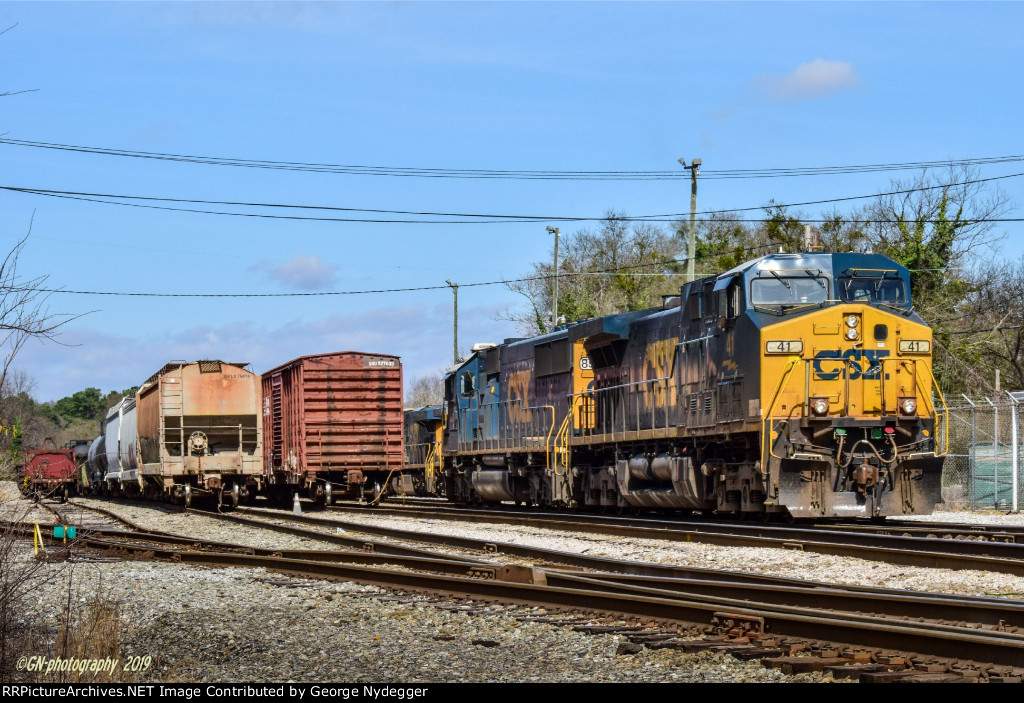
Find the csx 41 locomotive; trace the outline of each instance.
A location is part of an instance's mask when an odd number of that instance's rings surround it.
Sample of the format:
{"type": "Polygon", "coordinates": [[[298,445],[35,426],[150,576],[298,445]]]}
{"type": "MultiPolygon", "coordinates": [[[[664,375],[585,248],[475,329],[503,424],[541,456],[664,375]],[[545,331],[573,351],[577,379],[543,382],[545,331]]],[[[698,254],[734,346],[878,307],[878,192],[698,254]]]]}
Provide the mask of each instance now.
{"type": "Polygon", "coordinates": [[[574,507],[683,509],[731,514],[794,517],[869,517],[929,513],[939,499],[948,414],[932,374],[932,331],[912,309],[909,270],[878,254],[772,254],[743,264],[723,274],[689,282],[661,307],[572,323],[543,336],[474,347],[472,355],[446,377],[443,460],[446,495],[455,501],[505,501],[574,507]]]}

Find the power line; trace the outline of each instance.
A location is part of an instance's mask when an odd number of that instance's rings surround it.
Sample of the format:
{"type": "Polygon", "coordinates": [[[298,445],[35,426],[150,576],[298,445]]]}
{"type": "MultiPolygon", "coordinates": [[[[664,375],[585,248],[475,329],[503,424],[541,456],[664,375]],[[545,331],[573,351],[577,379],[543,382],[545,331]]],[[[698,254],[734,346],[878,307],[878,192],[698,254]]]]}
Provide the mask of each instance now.
{"type": "MultiPolygon", "coordinates": [[[[34,292],[121,297],[200,298],[274,298],[340,296],[413,292],[449,289],[449,284],[439,285],[383,289],[375,289],[348,291],[322,291],[279,293],[163,293],[75,290],[55,288],[13,287],[7,289],[13,292],[34,292]]],[[[685,258],[659,260],[592,271],[560,272],[556,276],[560,278],[600,275],[616,275],[628,270],[655,266],[668,267],[686,262],[685,258]]],[[[549,281],[556,277],[555,273],[524,277],[459,284],[459,287],[481,287],[533,281],[549,281]]],[[[774,243],[730,249],[728,253],[749,253],[776,247],[774,243]]],[[[685,276],[685,272],[663,271],[658,274],[631,273],[627,275],[640,275],[685,276]]],[[[910,272],[929,271],[937,271],[942,269],[909,269],[910,272]]],[[[704,274],[704,277],[716,274],[704,274]]]]}
{"type": "MultiPolygon", "coordinates": [[[[0,144],[50,150],[117,157],[208,165],[305,172],[354,175],[400,177],[534,180],[679,180],[691,178],[688,174],[674,170],[645,170],[573,171],[494,169],[465,169],[442,167],[406,167],[255,159],[167,153],[0,138],[0,144]]],[[[748,169],[711,169],[702,171],[701,178],[728,179],[769,178],[866,173],[959,166],[979,166],[1024,161],[1024,154],[991,157],[854,165],[748,169]]]]}
{"type": "MultiPolygon", "coordinates": [[[[85,201],[118,206],[212,215],[300,221],[350,222],[368,224],[478,224],[564,222],[594,222],[608,220],[608,216],[529,215],[418,211],[239,201],[227,201],[84,192],[15,186],[0,186],[0,190],[47,197],[85,201]],[[334,217],[211,210],[150,204],[155,202],[310,211],[368,213],[418,216],[436,218],[453,217],[462,219],[405,219],[334,217]],[[117,202],[121,200],[144,202],[117,202]]],[[[869,194],[783,204],[771,203],[767,205],[702,211],[698,215],[721,215],[773,208],[780,209],[845,202],[976,184],[1024,176],[1022,172],[1013,174],[869,194]]],[[[687,215],[681,213],[615,217],[619,221],[640,222],[675,222],[687,215]]],[[[970,222],[1018,222],[1022,218],[983,218],[970,222]]],[[[886,220],[858,220],[864,223],[886,223],[886,220]]],[[[805,220],[824,223],[830,220],[805,220]]],[[[738,219],[737,222],[759,221],[738,219]]]]}
{"type": "MultiPolygon", "coordinates": [[[[72,290],[56,288],[12,287],[7,290],[21,292],[37,292],[67,294],[136,297],[197,298],[259,298],[336,296],[425,291],[447,289],[449,285],[441,285],[348,291],[325,291],[278,293],[154,293],[107,291],[72,290]]],[[[559,272],[558,277],[610,274],[620,273],[627,270],[653,266],[668,266],[682,262],[686,259],[668,259],[616,267],[595,271],[573,272],[559,272]]],[[[549,280],[555,278],[555,273],[535,276],[460,284],[459,287],[477,287],[499,285],[506,285],[510,283],[549,280]]],[[[754,251],[764,246],[747,248],[754,251]]],[[[674,275],[668,272],[663,275],[674,275]]]]}

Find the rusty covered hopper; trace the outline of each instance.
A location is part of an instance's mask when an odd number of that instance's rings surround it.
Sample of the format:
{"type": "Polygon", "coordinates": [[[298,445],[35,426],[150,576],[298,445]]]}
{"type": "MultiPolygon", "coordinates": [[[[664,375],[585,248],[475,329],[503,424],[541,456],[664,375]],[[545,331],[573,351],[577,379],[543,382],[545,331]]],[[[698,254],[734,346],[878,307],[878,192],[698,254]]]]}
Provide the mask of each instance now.
{"type": "Polygon", "coordinates": [[[147,493],[173,492],[187,498],[188,492],[185,488],[207,491],[234,491],[233,499],[254,493],[262,476],[261,417],[259,410],[259,377],[244,368],[244,364],[210,360],[201,360],[193,363],[173,362],[166,365],[143,384],[137,394],[137,421],[141,466],[140,489],[147,493]]]}
{"type": "Polygon", "coordinates": [[[401,362],[398,356],[357,352],[335,352],[319,355],[304,356],[266,372],[262,375],[263,393],[265,467],[269,482],[280,487],[291,486],[312,493],[326,489],[327,494],[344,492],[353,493],[364,483],[381,481],[393,470],[401,469],[403,461],[403,395],[401,362]]]}

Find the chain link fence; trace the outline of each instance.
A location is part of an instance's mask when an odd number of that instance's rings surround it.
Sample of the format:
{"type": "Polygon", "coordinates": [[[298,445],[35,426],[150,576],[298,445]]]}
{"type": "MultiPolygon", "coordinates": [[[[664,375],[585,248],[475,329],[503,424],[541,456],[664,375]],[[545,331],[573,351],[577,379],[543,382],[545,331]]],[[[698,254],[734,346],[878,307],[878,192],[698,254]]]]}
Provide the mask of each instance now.
{"type": "Polygon", "coordinates": [[[949,410],[949,451],[943,468],[942,493],[945,507],[955,509],[980,510],[992,509],[1005,510],[1024,507],[1024,404],[1024,391],[976,396],[963,395],[946,399],[949,410]],[[1014,476],[1017,484],[1015,492],[1014,476]]]}

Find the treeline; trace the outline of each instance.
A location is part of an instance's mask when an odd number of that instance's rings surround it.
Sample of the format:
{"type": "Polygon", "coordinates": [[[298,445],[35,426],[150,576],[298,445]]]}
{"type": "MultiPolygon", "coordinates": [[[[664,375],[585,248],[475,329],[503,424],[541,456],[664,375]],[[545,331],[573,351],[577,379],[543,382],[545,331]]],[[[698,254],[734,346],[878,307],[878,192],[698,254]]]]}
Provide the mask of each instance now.
{"type": "MultiPolygon", "coordinates": [[[[715,275],[767,253],[808,251],[882,253],[910,269],[915,310],[933,327],[936,341],[936,372],[943,390],[950,393],[994,391],[996,369],[1000,371],[1003,388],[1024,388],[1024,259],[1007,259],[1000,251],[1006,236],[999,223],[1015,206],[991,181],[983,181],[968,168],[951,168],[943,173],[925,172],[908,181],[894,181],[886,192],[855,208],[810,214],[770,202],[759,212],[717,212],[699,219],[696,227],[695,268],[698,276],[715,275]]],[[[686,270],[688,221],[669,228],[631,219],[622,213],[610,212],[599,228],[582,228],[562,238],[558,275],[558,317],[571,321],[660,305],[663,296],[677,294],[686,270]]],[[[525,279],[507,285],[525,298],[526,305],[499,316],[519,323],[521,334],[545,333],[552,326],[553,261],[535,263],[525,279]]]]}
{"type": "Polygon", "coordinates": [[[109,410],[126,396],[134,394],[138,387],[104,393],[99,388],[89,387],[53,402],[37,402],[32,396],[32,382],[25,374],[16,372],[8,375],[6,387],[0,395],[0,425],[4,429],[0,434],[0,455],[8,466],[21,464],[23,449],[39,448],[46,438],[52,438],[58,447],[74,439],[91,439],[98,435],[100,422],[109,410]]]}

